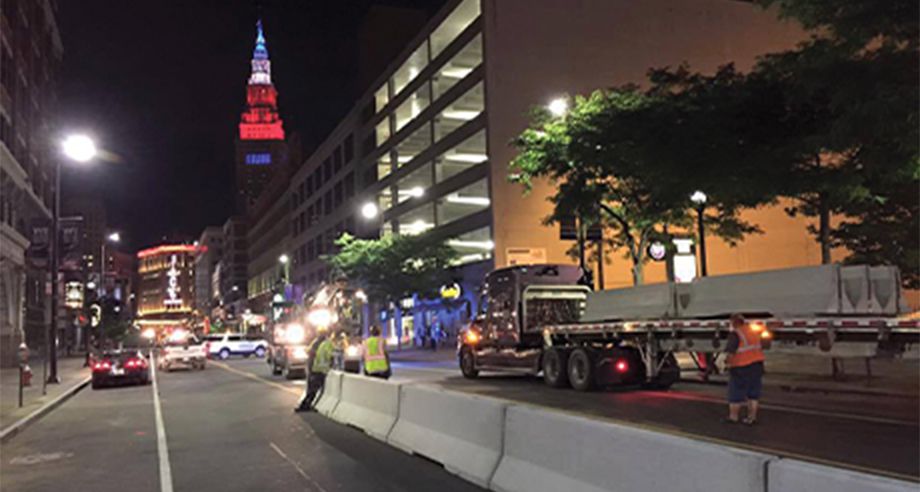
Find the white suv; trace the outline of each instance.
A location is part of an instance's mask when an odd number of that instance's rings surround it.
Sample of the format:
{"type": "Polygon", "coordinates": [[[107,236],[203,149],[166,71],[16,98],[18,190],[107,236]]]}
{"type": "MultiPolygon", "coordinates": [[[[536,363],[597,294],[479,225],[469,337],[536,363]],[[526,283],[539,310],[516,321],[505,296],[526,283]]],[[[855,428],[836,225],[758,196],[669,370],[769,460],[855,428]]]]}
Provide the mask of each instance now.
{"type": "Polygon", "coordinates": [[[208,357],[213,358],[226,359],[233,355],[242,355],[246,357],[253,355],[259,358],[263,358],[267,352],[268,344],[264,339],[248,337],[242,334],[222,333],[224,334],[213,334],[205,336],[204,340],[206,344],[208,357]]]}

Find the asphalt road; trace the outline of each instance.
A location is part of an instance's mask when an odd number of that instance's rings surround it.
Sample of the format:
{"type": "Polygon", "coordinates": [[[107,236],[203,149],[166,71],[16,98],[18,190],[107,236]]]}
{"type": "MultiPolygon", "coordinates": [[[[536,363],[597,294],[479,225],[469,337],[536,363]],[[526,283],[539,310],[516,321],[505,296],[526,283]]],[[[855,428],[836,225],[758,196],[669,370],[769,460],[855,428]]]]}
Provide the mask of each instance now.
{"type": "Polygon", "coordinates": [[[401,355],[394,355],[394,380],[435,384],[448,389],[532,404],[720,443],[901,478],[917,480],[920,476],[920,405],[915,398],[860,394],[816,393],[789,393],[776,388],[765,388],[759,425],[753,427],[723,424],[720,420],[727,412],[724,386],[685,382],[675,384],[669,391],[643,391],[633,388],[612,389],[588,393],[549,388],[535,377],[482,373],[478,379],[468,380],[461,376],[452,355],[445,353],[443,358],[432,360],[407,360],[401,355]]]}
{"type": "Polygon", "coordinates": [[[478,488],[450,474],[436,464],[398,451],[352,428],[338,424],[316,414],[296,414],[292,412],[303,383],[271,378],[247,377],[245,373],[268,375],[268,369],[261,360],[232,360],[229,365],[245,370],[236,372],[211,365],[204,371],[158,373],[158,387],[169,472],[168,483],[163,483],[160,462],[164,451],[158,444],[153,385],[83,391],[8,442],[0,449],[0,489],[20,492],[41,491],[145,492],[150,491],[385,491],[474,491],[478,488]]]}

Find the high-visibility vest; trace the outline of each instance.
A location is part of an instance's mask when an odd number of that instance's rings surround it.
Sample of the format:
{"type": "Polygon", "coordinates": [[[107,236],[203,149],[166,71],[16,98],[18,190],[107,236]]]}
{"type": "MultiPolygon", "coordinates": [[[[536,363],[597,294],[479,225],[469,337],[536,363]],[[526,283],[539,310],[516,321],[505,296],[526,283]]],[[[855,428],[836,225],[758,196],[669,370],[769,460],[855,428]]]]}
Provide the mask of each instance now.
{"type": "Polygon", "coordinates": [[[317,349],[311,368],[311,373],[328,373],[331,368],[332,359],[334,350],[333,341],[327,338],[322,341],[317,349]]]}
{"type": "Polygon", "coordinates": [[[730,356],[728,361],[730,367],[743,367],[758,362],[764,361],[765,358],[762,350],[761,341],[761,333],[753,330],[750,324],[746,323],[739,329],[734,330],[739,337],[739,344],[735,353],[730,356]]]}
{"type": "Polygon", "coordinates": [[[371,374],[378,373],[386,373],[389,369],[388,363],[384,349],[384,343],[382,337],[370,337],[364,341],[364,363],[366,372],[371,374]]]}

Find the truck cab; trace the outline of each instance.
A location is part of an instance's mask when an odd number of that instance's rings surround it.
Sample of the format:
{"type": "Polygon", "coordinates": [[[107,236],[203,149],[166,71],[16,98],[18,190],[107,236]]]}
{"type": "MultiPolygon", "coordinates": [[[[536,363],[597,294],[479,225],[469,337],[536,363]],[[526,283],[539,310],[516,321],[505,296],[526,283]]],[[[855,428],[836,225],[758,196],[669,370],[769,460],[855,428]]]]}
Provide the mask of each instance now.
{"type": "Polygon", "coordinates": [[[469,327],[460,333],[458,341],[458,355],[462,371],[467,377],[475,376],[480,369],[490,369],[530,373],[535,374],[541,370],[541,354],[544,343],[542,327],[551,324],[576,323],[584,307],[586,298],[591,289],[585,285],[587,278],[583,270],[578,266],[550,264],[508,267],[491,272],[485,277],[479,304],[479,312],[469,327]]]}

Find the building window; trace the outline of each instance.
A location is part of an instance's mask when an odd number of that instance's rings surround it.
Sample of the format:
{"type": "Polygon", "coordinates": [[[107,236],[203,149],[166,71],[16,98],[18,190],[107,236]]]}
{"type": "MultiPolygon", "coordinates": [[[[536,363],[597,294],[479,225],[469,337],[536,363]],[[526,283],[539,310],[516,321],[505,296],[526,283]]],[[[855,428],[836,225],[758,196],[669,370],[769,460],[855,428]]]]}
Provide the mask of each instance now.
{"type": "MultiPolygon", "coordinates": [[[[381,180],[392,172],[392,152],[385,152],[378,157],[377,162],[376,176],[372,179],[367,181],[368,185],[378,180],[381,180]]],[[[369,170],[373,172],[373,169],[369,170]]]]}
{"type": "Polygon", "coordinates": [[[349,172],[344,179],[344,192],[346,200],[351,198],[354,194],[355,189],[354,184],[354,172],[349,172]]]}
{"type": "Polygon", "coordinates": [[[429,84],[425,83],[400,104],[394,113],[395,119],[395,131],[397,132],[421,113],[430,104],[431,100],[429,84]]]}
{"type": "Polygon", "coordinates": [[[419,154],[431,146],[432,140],[430,124],[426,122],[399,143],[395,148],[397,168],[401,167],[410,162],[419,154]]]}
{"type": "Polygon", "coordinates": [[[337,208],[341,205],[344,199],[343,183],[340,181],[335,184],[334,189],[334,207],[337,208]]]}
{"type": "Polygon", "coordinates": [[[391,135],[390,128],[390,123],[388,118],[385,118],[376,125],[375,129],[376,145],[379,146],[383,144],[391,135]]]}
{"type": "Polygon", "coordinates": [[[485,130],[480,131],[438,157],[435,161],[436,181],[441,182],[463,171],[488,160],[486,152],[486,145],[485,130]]]}
{"type": "Polygon", "coordinates": [[[467,122],[477,117],[484,109],[484,93],[483,82],[479,82],[465,93],[456,99],[442,110],[434,119],[434,125],[435,141],[438,141],[446,136],[467,122]]]}
{"type": "Polygon", "coordinates": [[[338,174],[341,170],[343,165],[343,156],[342,147],[338,146],[335,150],[333,155],[334,167],[334,174],[338,174]]]}
{"type": "Polygon", "coordinates": [[[322,173],[322,183],[324,184],[332,178],[333,174],[333,170],[332,157],[330,156],[323,162],[322,173]]]}
{"type": "Polygon", "coordinates": [[[393,86],[393,96],[397,95],[418,76],[427,65],[429,59],[428,54],[428,46],[426,41],[423,41],[421,45],[417,48],[394,74],[392,78],[393,86]]]}
{"type": "Polygon", "coordinates": [[[347,163],[352,161],[354,157],[354,134],[349,134],[344,141],[344,161],[347,163]]]}
{"type": "Polygon", "coordinates": [[[385,82],[380,88],[376,90],[374,94],[375,108],[375,112],[379,112],[383,108],[385,107],[389,100],[388,88],[388,84],[385,82]]]}
{"type": "Polygon", "coordinates": [[[483,62],[482,43],[482,34],[477,34],[468,44],[443,65],[439,71],[432,77],[432,83],[434,95],[434,99],[438,99],[457,83],[468,75],[483,62]]]}
{"type": "Polygon", "coordinates": [[[485,227],[468,232],[447,240],[447,244],[456,250],[458,254],[457,262],[460,264],[484,260],[492,257],[494,247],[489,228],[485,227]]]}
{"type": "Polygon", "coordinates": [[[412,210],[403,215],[398,218],[399,228],[399,233],[407,235],[417,235],[422,233],[435,227],[434,212],[434,208],[433,204],[429,203],[412,210]]]}
{"type": "Polygon", "coordinates": [[[396,186],[397,200],[399,204],[409,199],[422,197],[427,193],[433,184],[432,167],[431,163],[426,164],[411,172],[399,181],[396,186]]]}
{"type": "Polygon", "coordinates": [[[480,0],[463,0],[456,8],[433,32],[430,37],[432,58],[436,57],[462,32],[480,15],[480,0]]]}
{"type": "Polygon", "coordinates": [[[487,179],[484,178],[453,192],[448,193],[437,201],[437,220],[440,225],[447,224],[488,208],[490,204],[487,179]]]}

